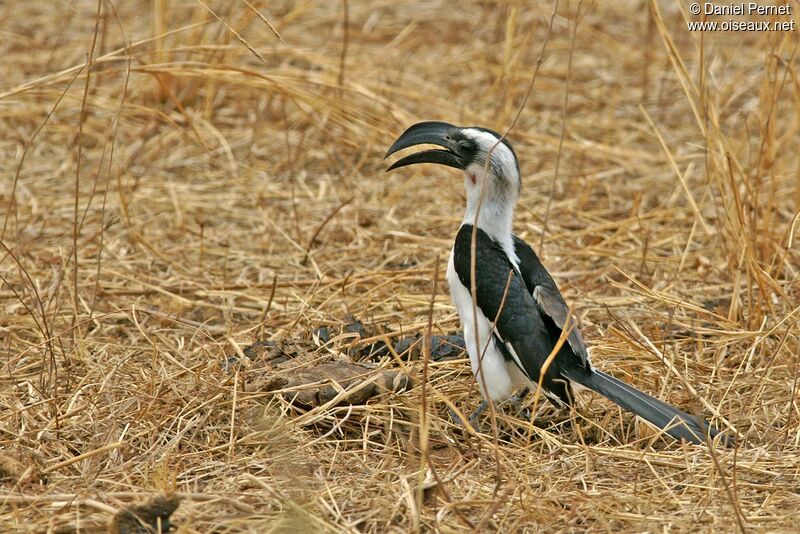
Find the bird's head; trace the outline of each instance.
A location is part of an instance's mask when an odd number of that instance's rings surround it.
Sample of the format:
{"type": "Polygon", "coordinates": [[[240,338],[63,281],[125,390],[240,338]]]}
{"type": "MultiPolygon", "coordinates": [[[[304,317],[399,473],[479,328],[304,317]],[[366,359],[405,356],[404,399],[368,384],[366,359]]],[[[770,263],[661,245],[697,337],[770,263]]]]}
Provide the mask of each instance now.
{"type": "Polygon", "coordinates": [[[459,169],[464,172],[468,206],[476,204],[483,188],[484,199],[493,202],[514,205],[519,194],[520,186],[520,173],[516,156],[509,142],[496,132],[485,128],[475,127],[459,127],[443,122],[427,121],[413,125],[402,134],[388,150],[385,157],[403,149],[422,144],[433,144],[443,148],[425,150],[408,155],[398,160],[388,168],[387,172],[400,167],[420,163],[435,163],[459,169]]]}

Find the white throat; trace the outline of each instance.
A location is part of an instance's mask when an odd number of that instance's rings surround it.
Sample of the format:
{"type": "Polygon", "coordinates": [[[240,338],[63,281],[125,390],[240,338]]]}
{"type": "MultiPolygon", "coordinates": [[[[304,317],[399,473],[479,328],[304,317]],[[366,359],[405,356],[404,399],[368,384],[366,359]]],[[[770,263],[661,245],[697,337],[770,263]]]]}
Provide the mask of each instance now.
{"type": "Polygon", "coordinates": [[[494,191],[490,191],[491,186],[487,184],[481,200],[481,183],[473,184],[469,174],[465,179],[467,195],[467,204],[462,224],[469,224],[478,226],[496,240],[501,237],[512,234],[513,214],[514,206],[510,199],[499,197],[494,191]]]}
{"type": "Polygon", "coordinates": [[[481,198],[481,184],[484,180],[479,178],[473,183],[472,175],[468,169],[465,176],[465,184],[467,195],[467,204],[462,223],[476,226],[485,232],[490,237],[501,245],[512,260],[518,263],[514,250],[512,235],[514,207],[516,199],[506,191],[496,191],[491,182],[486,183],[482,201],[481,198]]]}

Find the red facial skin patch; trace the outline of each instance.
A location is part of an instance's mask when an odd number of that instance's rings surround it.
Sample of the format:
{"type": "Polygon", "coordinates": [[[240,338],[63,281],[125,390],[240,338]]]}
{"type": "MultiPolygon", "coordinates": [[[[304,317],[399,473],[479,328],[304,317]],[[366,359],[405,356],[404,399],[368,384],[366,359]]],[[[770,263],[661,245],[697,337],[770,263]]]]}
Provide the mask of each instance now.
{"type": "Polygon", "coordinates": [[[476,184],[476,176],[474,175],[470,175],[471,182],[474,184],[472,185],[476,184]]]}

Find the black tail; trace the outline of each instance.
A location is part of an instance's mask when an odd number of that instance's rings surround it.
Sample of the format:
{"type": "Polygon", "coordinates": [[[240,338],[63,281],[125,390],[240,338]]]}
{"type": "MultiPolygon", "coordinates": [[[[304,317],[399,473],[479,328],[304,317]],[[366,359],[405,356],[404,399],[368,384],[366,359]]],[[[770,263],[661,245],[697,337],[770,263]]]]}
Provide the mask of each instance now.
{"type": "MultiPolygon", "coordinates": [[[[574,377],[568,376],[572,380],[606,397],[625,409],[641,417],[656,426],[662,429],[671,436],[677,439],[684,439],[691,443],[698,444],[705,442],[706,431],[713,438],[720,433],[716,428],[700,421],[695,417],[647,394],[607,374],[597,370],[574,377]]],[[[729,444],[729,440],[725,438],[722,443],[729,444]]]]}

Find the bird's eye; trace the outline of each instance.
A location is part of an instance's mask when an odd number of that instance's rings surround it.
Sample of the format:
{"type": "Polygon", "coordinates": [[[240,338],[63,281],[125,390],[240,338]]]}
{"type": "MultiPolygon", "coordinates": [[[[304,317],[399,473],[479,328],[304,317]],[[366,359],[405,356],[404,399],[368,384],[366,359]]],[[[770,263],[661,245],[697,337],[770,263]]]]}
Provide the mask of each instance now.
{"type": "Polygon", "coordinates": [[[457,143],[456,148],[459,153],[462,153],[467,154],[471,153],[473,149],[472,144],[468,141],[461,141],[457,143]]]}

